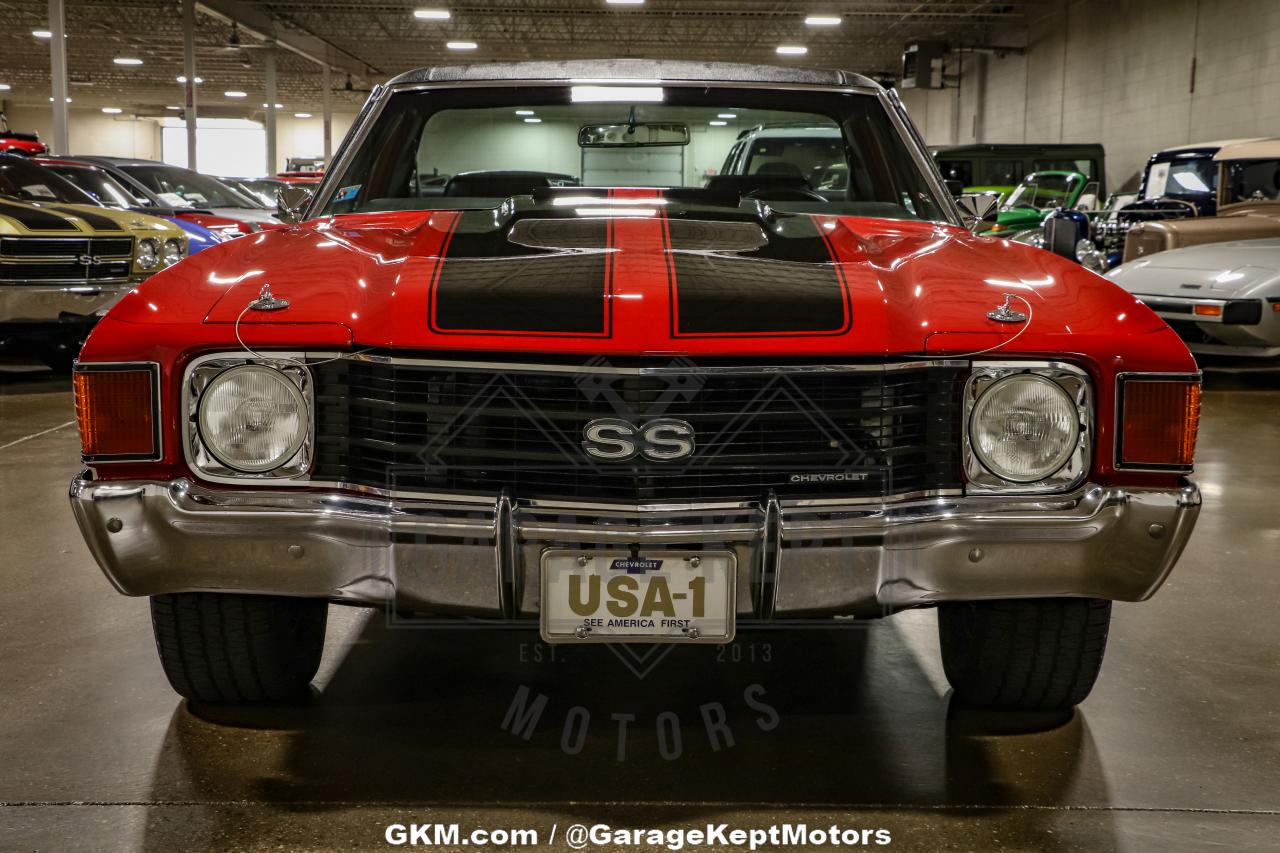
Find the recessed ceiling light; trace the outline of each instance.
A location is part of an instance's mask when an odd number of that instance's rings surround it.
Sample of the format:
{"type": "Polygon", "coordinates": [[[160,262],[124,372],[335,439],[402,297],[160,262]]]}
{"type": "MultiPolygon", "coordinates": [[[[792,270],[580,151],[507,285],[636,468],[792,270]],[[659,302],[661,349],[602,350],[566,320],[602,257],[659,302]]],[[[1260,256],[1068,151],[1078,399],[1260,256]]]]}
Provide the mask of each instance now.
{"type": "Polygon", "coordinates": [[[722,126],[726,126],[728,122],[723,120],[713,120],[709,122],[709,125],[718,127],[722,126]]]}
{"type": "Polygon", "coordinates": [[[34,37],[42,39],[52,39],[52,32],[48,30],[33,30],[31,33],[34,37]]]}
{"type": "Polygon", "coordinates": [[[807,54],[808,48],[804,46],[790,45],[781,45],[776,48],[776,53],[782,55],[802,55],[807,54]]]}
{"type": "Polygon", "coordinates": [[[811,26],[839,26],[842,22],[842,17],[835,15],[824,15],[816,14],[805,17],[805,24],[811,26]]]}
{"type": "Polygon", "coordinates": [[[472,50],[477,49],[478,45],[475,41],[450,41],[446,43],[446,47],[451,50],[472,50]]]}
{"type": "Polygon", "coordinates": [[[719,113],[717,117],[721,119],[736,119],[737,115],[734,113],[719,113]]]}
{"type": "Polygon", "coordinates": [[[0,83],[0,91],[7,91],[11,90],[11,85],[9,84],[0,83]]]}
{"type": "Polygon", "coordinates": [[[527,117],[522,120],[526,123],[535,124],[542,123],[542,118],[529,118],[527,117]]]}
{"type": "Polygon", "coordinates": [[[448,20],[452,17],[450,11],[446,9],[418,9],[413,12],[415,18],[422,20],[448,20]]]}
{"type": "Polygon", "coordinates": [[[114,107],[104,107],[100,110],[106,114],[118,114],[122,113],[122,109],[114,107]]]}
{"type": "MultiPolygon", "coordinates": [[[[186,84],[187,80],[186,75],[181,75],[176,77],[176,81],[181,84],[186,84]]],[[[204,82],[203,78],[197,76],[194,79],[196,85],[202,84],[204,82]]]]}
{"type": "Polygon", "coordinates": [[[122,66],[140,66],[144,64],[142,59],[129,57],[117,57],[112,60],[114,64],[122,66]]]}
{"type": "Polygon", "coordinates": [[[182,111],[184,107],[171,105],[170,106],[166,106],[166,110],[175,111],[182,111]]]}
{"type": "Polygon", "coordinates": [[[535,115],[535,111],[527,109],[519,109],[515,111],[515,115],[522,116],[531,116],[535,115]]]}
{"type": "Polygon", "coordinates": [[[300,119],[304,119],[311,118],[313,114],[304,112],[296,113],[295,112],[294,117],[300,119]]]}
{"type": "Polygon", "coordinates": [[[228,98],[245,98],[247,95],[247,93],[243,91],[234,90],[224,91],[224,96],[228,98]]]}
{"type": "Polygon", "coordinates": [[[606,0],[606,3],[610,5],[642,5],[646,0],[606,0]]]}

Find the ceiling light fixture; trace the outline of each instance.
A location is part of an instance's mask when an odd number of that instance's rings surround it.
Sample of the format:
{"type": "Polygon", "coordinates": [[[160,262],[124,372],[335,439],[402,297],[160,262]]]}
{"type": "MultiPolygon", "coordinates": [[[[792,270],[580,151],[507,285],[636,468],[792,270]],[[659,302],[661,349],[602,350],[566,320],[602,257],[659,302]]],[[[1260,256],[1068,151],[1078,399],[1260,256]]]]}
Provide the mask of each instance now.
{"type": "Polygon", "coordinates": [[[719,113],[717,117],[721,119],[736,119],[737,115],[734,113],[719,113]]]}
{"type": "Polygon", "coordinates": [[[728,122],[723,120],[713,120],[709,122],[710,126],[722,127],[727,125],[728,122]]]}
{"type": "Polygon", "coordinates": [[[477,49],[478,45],[475,41],[450,41],[446,43],[446,47],[451,50],[472,50],[477,49]]]}
{"type": "Polygon", "coordinates": [[[542,119],[534,117],[535,118],[523,118],[524,123],[535,124],[542,123],[542,119]]]}
{"type": "Polygon", "coordinates": [[[300,119],[307,119],[312,117],[312,113],[300,112],[294,114],[294,117],[300,119]]]}
{"type": "Polygon", "coordinates": [[[243,91],[234,90],[224,91],[224,96],[228,98],[243,98],[247,97],[247,93],[243,91]]]}
{"type": "Polygon", "coordinates": [[[837,15],[827,15],[816,14],[805,17],[805,24],[811,26],[839,26],[842,22],[842,17],[837,15]]]}
{"type": "Polygon", "coordinates": [[[179,106],[169,105],[164,109],[172,111],[182,111],[183,107],[179,106]]]}
{"type": "Polygon", "coordinates": [[[11,91],[11,85],[6,83],[0,83],[0,91],[11,91]]]}
{"type": "MultiPolygon", "coordinates": [[[[72,103],[72,97],[68,97],[64,99],[66,103],[72,103]]],[[[54,97],[50,96],[48,101],[52,102],[54,101],[54,97]]]]}
{"type": "MultiPolygon", "coordinates": [[[[284,108],[283,104],[277,103],[275,105],[275,109],[280,110],[284,108]]],[[[269,105],[266,103],[262,103],[262,108],[266,109],[269,105]]]]}
{"type": "Polygon", "coordinates": [[[122,109],[114,107],[104,107],[100,109],[104,114],[108,114],[113,115],[122,113],[122,109]]]}
{"type": "Polygon", "coordinates": [[[112,60],[114,64],[122,66],[140,66],[144,64],[143,60],[139,58],[125,57],[117,57],[112,60]]]}
{"type": "Polygon", "coordinates": [[[804,55],[808,53],[808,48],[804,46],[792,45],[781,45],[776,48],[776,53],[780,55],[804,55]]]}
{"type": "Polygon", "coordinates": [[[635,6],[642,5],[646,0],[606,0],[607,5],[633,5],[635,6]]]}
{"type": "MultiPolygon", "coordinates": [[[[176,81],[181,84],[186,84],[187,80],[186,76],[182,75],[176,77],[176,81]]],[[[196,85],[202,84],[204,81],[202,77],[196,76],[194,79],[196,85]]]]}
{"type": "Polygon", "coordinates": [[[452,17],[450,11],[445,9],[418,9],[413,12],[414,17],[420,20],[448,20],[452,17]]]}
{"type": "Polygon", "coordinates": [[[519,109],[515,111],[515,115],[522,116],[531,116],[535,115],[535,111],[527,109],[519,109]]]}
{"type": "Polygon", "coordinates": [[[53,34],[48,30],[34,30],[30,33],[35,37],[41,39],[51,39],[53,34]]]}

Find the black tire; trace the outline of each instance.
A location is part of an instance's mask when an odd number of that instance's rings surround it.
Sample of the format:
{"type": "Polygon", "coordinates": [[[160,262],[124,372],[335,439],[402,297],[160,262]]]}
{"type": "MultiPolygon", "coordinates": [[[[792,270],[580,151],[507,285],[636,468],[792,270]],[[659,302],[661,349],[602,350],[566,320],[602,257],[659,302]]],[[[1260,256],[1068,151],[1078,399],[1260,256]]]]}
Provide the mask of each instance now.
{"type": "Polygon", "coordinates": [[[938,606],[938,622],[944,671],[957,699],[962,704],[981,708],[1020,710],[1065,710],[1085,700],[1097,678],[1105,652],[1112,602],[1098,599],[1051,598],[950,603],[938,606]]]}
{"type": "Polygon", "coordinates": [[[323,649],[328,605],[325,600],[253,595],[206,593],[183,593],[151,597],[152,623],[158,651],[166,675],[174,690],[188,699],[204,703],[281,703],[305,696],[319,665],[323,649]]]}

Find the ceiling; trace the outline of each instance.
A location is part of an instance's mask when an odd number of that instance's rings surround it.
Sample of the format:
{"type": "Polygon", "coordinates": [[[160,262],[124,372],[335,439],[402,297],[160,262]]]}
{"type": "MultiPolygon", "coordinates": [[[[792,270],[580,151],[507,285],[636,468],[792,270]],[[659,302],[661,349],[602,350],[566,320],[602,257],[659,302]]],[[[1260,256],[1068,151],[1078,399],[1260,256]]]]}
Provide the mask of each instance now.
{"type": "MultiPolygon", "coordinates": [[[[903,45],[916,40],[941,40],[953,46],[988,45],[995,31],[1020,30],[1045,0],[649,0],[640,5],[612,5],[603,0],[427,0],[406,3],[347,0],[276,0],[272,2],[200,0],[196,19],[197,73],[203,80],[200,108],[211,114],[244,115],[260,108],[264,95],[265,34],[333,65],[334,110],[348,112],[357,109],[368,86],[405,70],[428,65],[532,59],[624,57],[699,59],[838,67],[870,74],[891,74],[898,68],[903,45]],[[841,17],[837,26],[806,26],[805,16],[816,12],[841,17]],[[412,13],[417,8],[448,9],[449,20],[418,20],[412,13]],[[802,45],[809,50],[804,56],[778,56],[778,45],[802,45]],[[475,41],[478,48],[461,52],[445,48],[449,40],[475,41]],[[222,95],[229,90],[249,93],[239,101],[222,95]],[[233,20],[241,48],[232,47],[233,20]]],[[[153,115],[181,102],[182,89],[175,79],[184,70],[181,0],[66,0],[66,21],[72,105],[119,107],[127,111],[153,115]],[[112,63],[117,56],[143,59],[142,66],[123,67],[112,63]]],[[[47,103],[50,93],[49,40],[34,37],[31,31],[47,28],[48,0],[0,0],[0,83],[11,86],[0,97],[15,104],[47,103]]],[[[283,47],[276,47],[278,101],[289,111],[319,112],[323,88],[320,65],[283,47]]]]}

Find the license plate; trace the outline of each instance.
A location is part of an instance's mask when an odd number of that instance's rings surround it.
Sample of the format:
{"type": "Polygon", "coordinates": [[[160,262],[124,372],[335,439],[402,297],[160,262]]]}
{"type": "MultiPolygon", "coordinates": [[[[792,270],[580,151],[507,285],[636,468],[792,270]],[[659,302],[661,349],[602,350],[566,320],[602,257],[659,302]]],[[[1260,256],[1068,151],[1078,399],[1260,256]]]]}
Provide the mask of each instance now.
{"type": "Polygon", "coordinates": [[[730,551],[651,551],[638,554],[613,550],[547,550],[542,557],[541,633],[547,642],[731,642],[734,632],[736,558],[730,551]]]}

